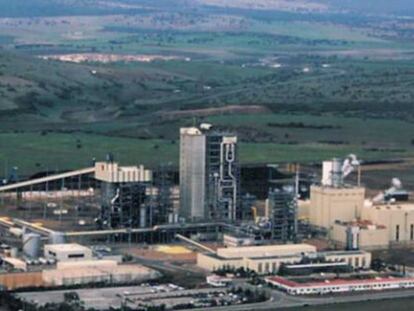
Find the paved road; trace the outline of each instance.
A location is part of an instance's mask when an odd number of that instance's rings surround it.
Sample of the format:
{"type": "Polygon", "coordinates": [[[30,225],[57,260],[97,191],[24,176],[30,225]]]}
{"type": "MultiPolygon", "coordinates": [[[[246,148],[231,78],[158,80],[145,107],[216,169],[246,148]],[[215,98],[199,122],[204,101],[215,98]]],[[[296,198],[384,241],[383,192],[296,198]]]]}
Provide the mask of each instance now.
{"type": "MultiPolygon", "coordinates": [[[[266,288],[264,288],[270,295],[270,300],[261,303],[218,307],[209,308],[208,311],[248,311],[252,310],[259,311],[272,310],[286,308],[316,305],[325,305],[341,303],[348,303],[375,300],[394,299],[414,297],[414,290],[387,291],[372,293],[361,293],[353,295],[330,296],[316,297],[307,297],[291,296],[279,291],[266,288]]],[[[192,309],[192,311],[205,311],[205,309],[192,309]]],[[[254,286],[249,285],[250,288],[254,290],[254,286]]]]}

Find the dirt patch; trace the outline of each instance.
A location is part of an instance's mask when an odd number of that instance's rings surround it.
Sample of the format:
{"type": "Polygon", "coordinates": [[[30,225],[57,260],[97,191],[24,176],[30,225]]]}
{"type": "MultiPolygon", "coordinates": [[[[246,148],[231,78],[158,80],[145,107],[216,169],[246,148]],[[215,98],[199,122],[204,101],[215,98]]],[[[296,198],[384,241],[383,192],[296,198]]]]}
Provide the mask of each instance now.
{"type": "Polygon", "coordinates": [[[193,117],[203,117],[216,115],[229,114],[261,114],[270,112],[270,110],[266,107],[258,105],[248,105],[244,106],[238,105],[229,105],[231,106],[220,107],[201,109],[188,110],[178,111],[168,111],[157,113],[165,120],[173,120],[182,118],[193,117]]]}
{"type": "Polygon", "coordinates": [[[152,62],[157,60],[162,61],[181,60],[190,61],[191,59],[187,58],[183,58],[175,56],[147,55],[132,55],[110,54],[88,53],[79,53],[77,54],[72,54],[52,55],[40,56],[40,58],[47,60],[56,60],[64,62],[80,63],[89,62],[107,63],[120,62],[152,62]]]}
{"type": "Polygon", "coordinates": [[[173,253],[167,254],[164,252],[159,251],[155,248],[151,247],[147,249],[141,248],[129,248],[128,251],[131,255],[141,258],[149,260],[160,260],[170,262],[178,262],[195,263],[197,255],[195,252],[183,253],[171,254],[173,253]]]}

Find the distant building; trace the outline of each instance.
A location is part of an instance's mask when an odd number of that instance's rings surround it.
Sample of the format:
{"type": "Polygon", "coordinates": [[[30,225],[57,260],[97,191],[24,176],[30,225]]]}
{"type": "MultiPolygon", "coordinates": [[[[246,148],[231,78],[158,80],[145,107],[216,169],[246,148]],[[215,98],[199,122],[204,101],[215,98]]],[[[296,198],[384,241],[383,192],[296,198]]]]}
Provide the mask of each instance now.
{"type": "Polygon", "coordinates": [[[180,131],[180,215],[189,220],[221,220],[234,221],[241,218],[239,207],[239,195],[240,191],[239,182],[239,172],[237,142],[237,137],[233,135],[219,131],[214,130],[210,124],[201,124],[200,127],[182,128],[180,131]]]}
{"type": "Polygon", "coordinates": [[[215,254],[205,254],[199,253],[197,256],[197,265],[202,268],[209,271],[214,271],[223,268],[232,268],[234,269],[243,268],[252,270],[259,274],[273,274],[278,273],[280,268],[286,264],[300,264],[304,258],[311,256],[324,258],[325,262],[342,262],[347,263],[352,269],[366,269],[370,267],[371,261],[371,253],[363,251],[338,251],[317,253],[316,247],[306,244],[286,244],[282,245],[275,245],[257,246],[239,247],[219,248],[215,254]]]}

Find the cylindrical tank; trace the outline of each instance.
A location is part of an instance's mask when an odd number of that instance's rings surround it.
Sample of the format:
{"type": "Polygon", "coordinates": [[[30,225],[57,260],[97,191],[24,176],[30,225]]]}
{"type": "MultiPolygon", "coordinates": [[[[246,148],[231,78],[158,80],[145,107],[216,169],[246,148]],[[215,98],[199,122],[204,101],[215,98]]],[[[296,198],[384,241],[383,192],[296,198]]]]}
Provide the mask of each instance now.
{"type": "Polygon", "coordinates": [[[39,234],[33,233],[28,233],[30,234],[25,234],[23,237],[23,253],[27,256],[33,258],[38,258],[40,253],[41,240],[41,236],[39,234]]]}
{"type": "Polygon", "coordinates": [[[18,249],[16,248],[11,248],[10,253],[10,257],[15,258],[19,257],[18,256],[18,249]]]}
{"type": "Polygon", "coordinates": [[[334,187],[340,187],[342,184],[342,162],[340,159],[336,158],[335,157],[332,161],[332,173],[331,171],[332,185],[334,187]]]}
{"type": "Polygon", "coordinates": [[[65,234],[61,232],[51,232],[49,236],[49,244],[65,244],[65,234]]]}

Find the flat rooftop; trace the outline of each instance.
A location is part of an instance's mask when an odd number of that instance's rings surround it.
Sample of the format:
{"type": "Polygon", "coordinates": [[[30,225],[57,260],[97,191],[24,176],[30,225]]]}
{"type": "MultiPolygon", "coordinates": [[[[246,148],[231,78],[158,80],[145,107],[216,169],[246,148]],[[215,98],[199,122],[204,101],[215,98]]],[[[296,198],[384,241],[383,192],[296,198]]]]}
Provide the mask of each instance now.
{"type": "Polygon", "coordinates": [[[270,245],[238,247],[219,248],[217,251],[217,255],[224,258],[231,259],[245,257],[261,257],[282,256],[299,254],[304,253],[316,253],[316,247],[308,244],[285,244],[283,245],[270,245]]]}
{"type": "Polygon", "coordinates": [[[66,243],[64,244],[49,244],[45,245],[45,248],[49,248],[48,249],[53,251],[62,252],[84,251],[90,251],[90,248],[87,247],[76,243],[66,243]]]}
{"type": "Polygon", "coordinates": [[[318,281],[310,281],[306,282],[302,281],[303,282],[296,281],[281,277],[276,276],[267,278],[268,281],[273,282],[279,283],[279,284],[293,288],[314,287],[325,287],[334,285],[338,286],[343,285],[367,285],[377,283],[392,283],[399,282],[403,281],[414,282],[414,278],[409,278],[387,277],[380,277],[360,279],[333,279],[318,281]]]}

